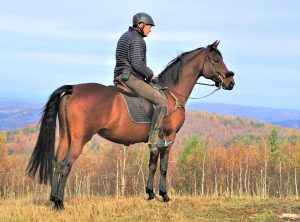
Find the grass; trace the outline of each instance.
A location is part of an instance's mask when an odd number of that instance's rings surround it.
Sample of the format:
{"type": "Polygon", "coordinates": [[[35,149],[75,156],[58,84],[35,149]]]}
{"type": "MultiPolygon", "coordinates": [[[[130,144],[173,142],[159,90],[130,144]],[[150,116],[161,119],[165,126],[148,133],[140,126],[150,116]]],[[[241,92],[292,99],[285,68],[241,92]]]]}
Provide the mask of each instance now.
{"type": "Polygon", "coordinates": [[[172,201],[168,203],[164,203],[159,200],[146,201],[146,197],[120,197],[116,198],[108,197],[76,197],[67,199],[65,203],[65,210],[61,212],[54,211],[50,202],[44,199],[21,198],[14,200],[0,200],[0,222],[21,221],[27,222],[42,221],[57,221],[61,222],[70,221],[91,221],[89,222],[104,221],[114,222],[121,221],[202,221],[281,221],[278,216],[283,213],[300,213],[299,201],[291,199],[271,199],[249,198],[223,198],[199,197],[173,196],[172,201]]]}

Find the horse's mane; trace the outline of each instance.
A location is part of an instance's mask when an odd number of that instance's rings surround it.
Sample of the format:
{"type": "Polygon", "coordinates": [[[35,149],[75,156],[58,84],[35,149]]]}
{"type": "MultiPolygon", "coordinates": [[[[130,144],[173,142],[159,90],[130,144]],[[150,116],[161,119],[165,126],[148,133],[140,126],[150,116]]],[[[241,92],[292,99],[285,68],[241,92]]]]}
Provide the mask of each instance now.
{"type": "MultiPolygon", "coordinates": [[[[184,60],[186,56],[198,50],[204,49],[204,47],[200,47],[191,51],[185,52],[184,52],[169,62],[163,71],[159,74],[158,78],[159,82],[164,84],[165,85],[177,85],[179,81],[181,72],[185,61],[184,60]]],[[[218,49],[214,50],[222,57],[222,55],[218,49]]]]}
{"type": "Polygon", "coordinates": [[[203,47],[202,47],[192,50],[193,51],[184,52],[169,62],[163,71],[159,74],[158,78],[159,82],[163,83],[165,85],[170,85],[170,84],[174,85],[178,84],[178,83],[184,62],[184,58],[188,55],[198,50],[203,49],[203,47]]]}

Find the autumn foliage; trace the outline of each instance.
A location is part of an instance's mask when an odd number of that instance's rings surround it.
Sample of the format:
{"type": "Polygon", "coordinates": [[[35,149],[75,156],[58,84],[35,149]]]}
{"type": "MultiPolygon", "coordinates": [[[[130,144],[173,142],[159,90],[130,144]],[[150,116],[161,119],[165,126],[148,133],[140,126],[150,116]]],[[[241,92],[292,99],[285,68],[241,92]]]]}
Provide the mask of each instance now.
{"type": "MultiPolygon", "coordinates": [[[[209,195],[218,196],[259,196],[263,197],[272,196],[282,197],[289,196],[298,197],[299,193],[300,153],[300,137],[298,131],[279,128],[251,120],[232,117],[223,117],[207,113],[190,112],[187,117],[187,121],[179,135],[170,155],[168,174],[169,194],[203,196],[209,195]]],[[[139,144],[128,147],[114,144],[95,136],[86,146],[83,153],[75,163],[68,180],[66,187],[66,196],[98,195],[105,196],[138,195],[145,195],[145,185],[148,174],[149,151],[146,144],[139,144]]],[[[14,131],[0,133],[0,197],[5,198],[12,198],[35,194],[49,195],[49,186],[43,186],[25,176],[25,168],[37,136],[38,128],[34,126],[14,131]]],[[[157,189],[159,181],[157,177],[155,186],[157,189]]],[[[157,175],[159,177],[159,165],[157,175]]]]}

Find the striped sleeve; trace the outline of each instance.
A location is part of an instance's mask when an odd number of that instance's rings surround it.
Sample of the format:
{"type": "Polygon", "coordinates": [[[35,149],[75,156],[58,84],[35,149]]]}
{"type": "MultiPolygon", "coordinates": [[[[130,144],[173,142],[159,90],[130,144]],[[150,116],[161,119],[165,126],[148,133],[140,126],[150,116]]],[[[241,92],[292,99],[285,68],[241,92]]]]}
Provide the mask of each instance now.
{"type": "Polygon", "coordinates": [[[152,77],[153,76],[153,72],[146,64],[146,44],[144,40],[140,38],[133,38],[131,42],[129,55],[130,57],[131,65],[134,72],[147,78],[148,79],[152,77]]]}

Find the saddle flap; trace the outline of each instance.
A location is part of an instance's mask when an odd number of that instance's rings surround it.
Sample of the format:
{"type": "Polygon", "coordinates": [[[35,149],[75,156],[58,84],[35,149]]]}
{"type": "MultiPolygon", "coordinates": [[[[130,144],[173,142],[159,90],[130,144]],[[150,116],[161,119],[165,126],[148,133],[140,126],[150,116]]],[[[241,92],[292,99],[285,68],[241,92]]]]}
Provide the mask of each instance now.
{"type": "Polygon", "coordinates": [[[145,99],[140,97],[131,97],[125,94],[122,94],[127,107],[128,112],[133,122],[140,123],[150,123],[151,121],[154,109],[154,107],[152,103],[145,99]]]}

